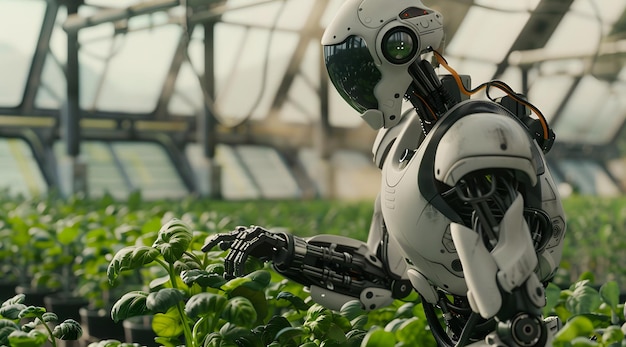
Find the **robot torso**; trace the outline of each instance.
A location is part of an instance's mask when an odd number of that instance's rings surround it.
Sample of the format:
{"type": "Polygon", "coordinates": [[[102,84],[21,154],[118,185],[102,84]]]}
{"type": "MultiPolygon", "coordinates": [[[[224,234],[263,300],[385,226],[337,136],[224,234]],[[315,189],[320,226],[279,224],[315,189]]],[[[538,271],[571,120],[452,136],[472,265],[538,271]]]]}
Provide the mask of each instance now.
{"type": "Polygon", "coordinates": [[[541,280],[545,281],[553,277],[561,258],[562,240],[565,228],[565,220],[556,185],[546,165],[542,152],[528,134],[527,130],[518,119],[497,103],[488,101],[465,101],[451,109],[424,138],[419,117],[415,112],[405,116],[401,124],[393,129],[383,130],[376,142],[374,152],[382,172],[381,196],[380,200],[383,217],[390,236],[403,254],[409,265],[409,271],[419,276],[410,276],[415,287],[422,294],[423,288],[437,288],[456,295],[465,295],[467,289],[460,260],[455,248],[450,231],[451,223],[468,224],[465,215],[473,213],[461,203],[455,202],[452,193],[464,175],[480,170],[499,169],[512,170],[519,178],[525,206],[545,212],[551,221],[552,231],[537,254],[539,265],[535,271],[541,280]]]}

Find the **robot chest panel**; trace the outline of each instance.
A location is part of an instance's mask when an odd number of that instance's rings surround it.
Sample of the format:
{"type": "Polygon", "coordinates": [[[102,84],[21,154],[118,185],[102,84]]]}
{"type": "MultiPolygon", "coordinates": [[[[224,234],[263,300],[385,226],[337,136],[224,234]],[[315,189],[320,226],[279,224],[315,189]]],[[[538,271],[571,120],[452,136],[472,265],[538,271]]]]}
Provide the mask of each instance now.
{"type": "Polygon", "coordinates": [[[419,164],[422,160],[424,155],[423,151],[418,150],[413,158],[400,170],[395,169],[383,170],[383,176],[381,194],[381,206],[389,234],[396,240],[405,256],[420,272],[437,285],[450,291],[463,293],[466,289],[462,271],[452,240],[449,227],[451,222],[426,199],[420,191],[418,182],[419,164]]]}

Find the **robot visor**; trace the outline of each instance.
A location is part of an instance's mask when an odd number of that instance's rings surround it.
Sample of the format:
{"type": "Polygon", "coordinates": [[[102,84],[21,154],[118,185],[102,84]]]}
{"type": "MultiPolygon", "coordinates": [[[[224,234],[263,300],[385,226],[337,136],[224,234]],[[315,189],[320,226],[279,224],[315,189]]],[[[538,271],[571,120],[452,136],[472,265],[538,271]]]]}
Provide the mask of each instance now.
{"type": "Polygon", "coordinates": [[[339,44],[324,46],[324,61],[331,81],[338,92],[354,109],[361,113],[369,109],[378,109],[378,101],[374,94],[374,87],[380,82],[382,75],[376,66],[364,39],[358,36],[351,36],[339,44]]]}

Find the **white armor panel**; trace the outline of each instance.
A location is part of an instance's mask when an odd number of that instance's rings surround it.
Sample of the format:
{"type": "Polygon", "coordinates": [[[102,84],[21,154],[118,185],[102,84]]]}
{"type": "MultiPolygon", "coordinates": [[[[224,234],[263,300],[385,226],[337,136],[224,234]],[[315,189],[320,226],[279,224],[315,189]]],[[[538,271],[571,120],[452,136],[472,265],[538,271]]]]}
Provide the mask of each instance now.
{"type": "MultiPolygon", "coordinates": [[[[414,140],[419,137],[421,129],[419,118],[414,114],[405,116],[406,120],[386,156],[382,174],[381,201],[382,212],[391,237],[395,239],[413,269],[422,275],[413,278],[426,278],[431,285],[457,295],[467,295],[467,287],[458,254],[451,236],[450,224],[459,222],[457,214],[442,200],[439,187],[452,186],[465,174],[474,170],[494,168],[510,168],[516,170],[529,187],[529,204],[534,204],[548,213],[556,230],[543,253],[539,256],[538,276],[543,281],[552,276],[560,260],[561,250],[561,239],[565,225],[562,208],[560,204],[554,182],[535,143],[531,140],[522,124],[496,103],[469,101],[458,105],[442,118],[416,149],[414,140]]],[[[380,138],[378,144],[392,142],[380,138]]]]}

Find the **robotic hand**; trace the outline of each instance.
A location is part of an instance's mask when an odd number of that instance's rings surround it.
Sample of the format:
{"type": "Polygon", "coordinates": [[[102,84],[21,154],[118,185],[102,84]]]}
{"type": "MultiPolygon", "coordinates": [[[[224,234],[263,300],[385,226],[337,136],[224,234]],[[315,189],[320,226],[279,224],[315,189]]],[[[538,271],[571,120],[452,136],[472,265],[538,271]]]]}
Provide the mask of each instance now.
{"type": "Polygon", "coordinates": [[[244,268],[247,258],[252,256],[264,261],[271,261],[276,272],[309,288],[313,299],[327,307],[338,310],[349,300],[359,299],[364,308],[370,310],[388,305],[395,298],[400,298],[409,294],[412,289],[408,280],[392,274],[383,262],[370,252],[366,244],[356,240],[334,235],[319,235],[306,239],[282,232],[272,232],[256,225],[249,227],[239,227],[229,233],[214,235],[208,239],[202,250],[206,252],[216,246],[224,250],[230,249],[225,261],[225,277],[230,278],[245,275],[244,268]]]}
{"type": "Polygon", "coordinates": [[[231,249],[226,261],[227,274],[240,276],[248,255],[274,262],[275,269],[287,277],[310,287],[313,299],[332,309],[351,299],[360,299],[365,308],[377,308],[405,295],[412,288],[420,294],[431,331],[441,347],[473,345],[541,347],[549,345],[559,320],[541,317],[545,302],[544,286],[554,277],[560,261],[565,230],[565,219],[557,188],[545,162],[544,154],[550,150],[555,136],[540,111],[502,81],[490,81],[470,90],[470,77],[456,74],[440,52],[444,43],[443,15],[415,0],[346,0],[322,37],[324,60],[331,82],[344,100],[360,113],[364,121],[379,132],[373,148],[374,161],[382,173],[381,187],[367,243],[338,236],[322,235],[305,239],[256,227],[244,228],[213,237],[203,249],[207,250],[218,244],[231,249]],[[484,89],[489,100],[470,100],[471,96],[484,89]],[[490,97],[490,88],[497,88],[506,95],[497,99],[490,97]],[[439,65],[449,71],[448,75],[439,76],[435,70],[439,65]],[[441,312],[446,326],[441,325],[436,309],[441,312]]]}

